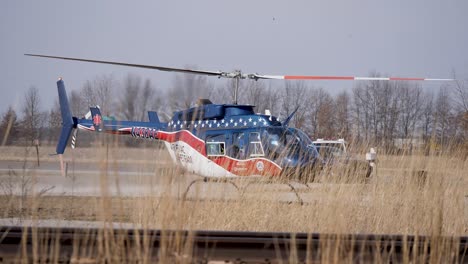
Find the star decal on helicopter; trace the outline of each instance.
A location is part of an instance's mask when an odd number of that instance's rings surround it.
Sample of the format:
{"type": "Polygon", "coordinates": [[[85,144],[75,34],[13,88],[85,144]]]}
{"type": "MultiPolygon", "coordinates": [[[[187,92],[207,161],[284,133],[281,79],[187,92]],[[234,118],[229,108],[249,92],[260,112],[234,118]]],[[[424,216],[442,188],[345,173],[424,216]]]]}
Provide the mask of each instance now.
{"type": "Polygon", "coordinates": [[[209,119],[190,121],[179,120],[179,121],[174,120],[168,123],[168,127],[173,131],[179,130],[202,129],[231,128],[229,127],[236,128],[252,127],[265,126],[269,126],[271,122],[278,120],[273,117],[266,117],[262,116],[257,118],[247,117],[243,116],[241,117],[233,117],[227,120],[221,119],[220,120],[214,119],[209,120],[209,119]]]}

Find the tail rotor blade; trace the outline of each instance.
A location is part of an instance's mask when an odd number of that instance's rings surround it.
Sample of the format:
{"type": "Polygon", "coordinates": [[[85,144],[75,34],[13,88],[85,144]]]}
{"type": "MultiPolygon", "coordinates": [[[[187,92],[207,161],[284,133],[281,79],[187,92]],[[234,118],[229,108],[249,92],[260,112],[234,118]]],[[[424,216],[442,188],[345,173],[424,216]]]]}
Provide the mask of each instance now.
{"type": "Polygon", "coordinates": [[[73,131],[71,143],[71,148],[74,149],[75,149],[76,145],[77,135],[78,129],[75,128],[73,131]]]}

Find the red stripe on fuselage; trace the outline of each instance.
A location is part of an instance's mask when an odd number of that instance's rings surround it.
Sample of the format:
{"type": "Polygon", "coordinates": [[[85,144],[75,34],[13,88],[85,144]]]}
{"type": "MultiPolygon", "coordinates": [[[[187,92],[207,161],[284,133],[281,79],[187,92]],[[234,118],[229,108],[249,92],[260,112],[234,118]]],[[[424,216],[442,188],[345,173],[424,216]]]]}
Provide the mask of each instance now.
{"type": "Polygon", "coordinates": [[[255,175],[272,176],[276,176],[281,173],[281,169],[279,166],[267,159],[259,158],[254,158],[246,160],[239,160],[231,158],[227,156],[220,156],[218,157],[210,157],[211,160],[228,171],[239,176],[250,176],[255,175]]]}
{"type": "Polygon", "coordinates": [[[157,138],[166,141],[170,143],[174,143],[178,141],[181,141],[185,143],[205,157],[206,157],[229,172],[239,176],[247,176],[258,175],[271,176],[280,175],[282,168],[275,163],[265,158],[253,158],[245,160],[240,160],[232,158],[228,156],[223,156],[207,157],[205,146],[205,142],[188,131],[185,130],[174,132],[170,132],[158,131],[157,138]]]}
{"type": "Polygon", "coordinates": [[[175,132],[170,132],[158,131],[157,134],[157,138],[161,140],[168,141],[166,142],[173,143],[179,141],[185,142],[187,144],[200,153],[204,156],[206,156],[205,143],[200,139],[188,131],[186,130],[183,130],[175,132]]]}

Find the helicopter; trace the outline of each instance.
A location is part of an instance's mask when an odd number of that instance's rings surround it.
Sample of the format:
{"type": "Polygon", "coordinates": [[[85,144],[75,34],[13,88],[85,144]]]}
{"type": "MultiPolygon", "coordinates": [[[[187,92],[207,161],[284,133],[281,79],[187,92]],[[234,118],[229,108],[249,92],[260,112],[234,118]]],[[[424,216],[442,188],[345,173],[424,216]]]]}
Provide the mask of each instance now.
{"type": "Polygon", "coordinates": [[[171,72],[206,75],[221,78],[235,79],[234,102],[226,104],[213,104],[209,99],[200,99],[196,106],[175,112],[169,122],[161,122],[156,111],[148,111],[149,122],[105,120],[101,114],[99,107],[90,107],[90,118],[72,116],[63,80],[59,78],[57,84],[62,123],[62,128],[56,150],[61,159],[73,131],[72,147],[74,145],[77,129],[95,132],[130,136],[150,140],[159,140],[163,141],[174,163],[188,171],[209,178],[266,177],[277,177],[283,175],[301,175],[322,166],[325,162],[319,154],[312,141],[304,132],[288,125],[296,110],[283,121],[268,113],[263,114],[255,113],[253,105],[239,105],[237,100],[239,81],[243,79],[260,80],[274,79],[279,80],[368,80],[391,81],[450,81],[454,79],[440,79],[393,77],[318,76],[246,74],[239,71],[230,72],[197,70],[87,59],[33,54],[24,54],[28,56],[133,67],[171,72]]]}

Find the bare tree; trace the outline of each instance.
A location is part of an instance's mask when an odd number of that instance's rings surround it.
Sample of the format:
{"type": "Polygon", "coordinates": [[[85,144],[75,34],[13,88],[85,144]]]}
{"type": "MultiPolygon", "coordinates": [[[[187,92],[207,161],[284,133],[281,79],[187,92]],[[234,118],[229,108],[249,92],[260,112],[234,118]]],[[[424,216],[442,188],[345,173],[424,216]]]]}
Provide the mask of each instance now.
{"type": "Polygon", "coordinates": [[[56,99],[53,106],[50,110],[48,114],[47,141],[56,143],[55,142],[59,137],[60,130],[62,122],[60,107],[58,102],[56,99]]]}
{"type": "Polygon", "coordinates": [[[262,103],[256,108],[256,112],[262,113],[266,110],[268,109],[269,110],[273,113],[280,113],[281,111],[281,107],[280,103],[283,97],[284,97],[283,90],[279,88],[279,87],[275,85],[270,83],[266,89],[265,90],[261,98],[262,103]]]}
{"type": "Polygon", "coordinates": [[[450,99],[449,95],[448,90],[442,87],[439,91],[437,95],[435,110],[434,115],[435,113],[435,119],[434,117],[435,122],[434,126],[435,130],[435,135],[442,148],[445,146],[451,133],[450,128],[450,121],[452,117],[452,107],[450,103],[450,99]]]}
{"type": "Polygon", "coordinates": [[[281,113],[284,118],[288,117],[291,113],[297,109],[299,109],[293,117],[289,124],[297,128],[301,128],[304,126],[306,119],[306,113],[305,109],[307,105],[306,96],[308,89],[309,89],[303,81],[289,81],[285,83],[282,104],[282,109],[281,113]]]}
{"type": "Polygon", "coordinates": [[[353,116],[354,123],[356,127],[356,131],[357,133],[356,137],[361,140],[368,142],[371,138],[370,134],[371,126],[371,107],[376,104],[370,102],[371,98],[369,92],[364,85],[358,83],[353,89],[354,104],[353,111],[354,115],[353,116]]]}
{"type": "Polygon", "coordinates": [[[317,138],[318,136],[319,125],[318,121],[318,117],[320,102],[320,93],[321,89],[311,89],[311,90],[307,92],[307,101],[308,101],[306,106],[307,116],[308,122],[306,122],[305,130],[307,134],[311,135],[313,138],[317,138]]]}
{"type": "Polygon", "coordinates": [[[79,91],[72,90],[71,92],[70,99],[70,108],[73,115],[78,116],[84,116],[85,112],[86,114],[89,109],[87,108],[91,105],[86,105],[86,104],[83,99],[82,96],[79,91]]]}
{"type": "Polygon", "coordinates": [[[426,93],[423,98],[423,104],[421,118],[421,127],[423,140],[425,145],[428,146],[431,136],[433,127],[434,119],[433,121],[434,116],[433,95],[432,93],[426,93]]]}
{"type": "Polygon", "coordinates": [[[159,89],[155,88],[154,87],[153,94],[153,95],[148,107],[150,107],[146,110],[158,111],[157,112],[163,115],[158,116],[163,120],[168,120],[172,117],[170,113],[166,111],[166,106],[165,101],[167,101],[167,99],[166,95],[162,93],[159,89]]]}
{"type": "Polygon", "coordinates": [[[221,96],[219,99],[223,100],[223,103],[234,103],[236,95],[236,88],[237,90],[238,103],[242,104],[246,98],[243,94],[244,88],[244,81],[233,79],[228,79],[225,85],[220,88],[218,92],[221,96]],[[240,87],[235,87],[238,85],[240,87]]]}
{"type": "MultiPolygon", "coordinates": [[[[82,89],[80,95],[82,104],[86,107],[95,106],[99,105],[103,113],[108,114],[113,112],[112,106],[114,102],[113,93],[114,88],[117,84],[112,76],[103,75],[97,77],[91,81],[86,81],[82,89]]],[[[85,109],[82,113],[86,113],[89,109],[85,109]]]]}
{"type": "Polygon", "coordinates": [[[135,75],[129,74],[124,81],[123,88],[123,92],[120,98],[120,114],[124,119],[129,120],[134,120],[140,117],[138,110],[138,103],[140,91],[141,79],[140,77],[135,75]]]}
{"type": "Polygon", "coordinates": [[[335,105],[333,99],[329,93],[322,90],[321,91],[319,102],[317,116],[317,137],[322,138],[329,138],[336,137],[335,126],[335,105]]]}
{"type": "Polygon", "coordinates": [[[9,145],[13,143],[17,138],[18,134],[18,125],[16,112],[14,110],[12,106],[9,106],[8,110],[7,111],[3,116],[0,125],[0,138],[2,141],[2,146],[9,145]]]}
{"type": "Polygon", "coordinates": [[[455,83],[454,90],[455,97],[457,104],[458,107],[461,111],[468,112],[468,80],[464,80],[464,81],[457,80],[455,83]]]}
{"type": "Polygon", "coordinates": [[[455,102],[459,111],[466,113],[468,113],[468,80],[461,80],[457,79],[457,76],[455,71],[453,71],[453,77],[455,81],[452,86],[452,94],[453,92],[455,102]]]}
{"type": "Polygon", "coordinates": [[[455,73],[454,74],[454,79],[456,79],[453,89],[453,92],[456,106],[457,114],[457,118],[460,123],[461,130],[460,135],[465,142],[468,137],[468,80],[457,80],[455,73]]]}
{"type": "MultiPolygon", "coordinates": [[[[256,106],[255,110],[258,113],[264,113],[267,109],[271,111],[275,116],[275,113],[280,113],[281,109],[278,104],[281,99],[281,89],[269,83],[269,87],[265,85],[265,82],[252,80],[243,80],[238,84],[240,85],[238,97],[238,104],[247,104],[256,106]]],[[[220,99],[225,101],[222,103],[231,103],[233,100],[233,95],[232,90],[235,87],[231,87],[235,82],[231,80],[227,84],[223,89],[219,89],[218,93],[223,96],[220,99]]]]}
{"type": "Polygon", "coordinates": [[[341,92],[343,93],[338,94],[335,100],[335,107],[336,129],[336,133],[338,137],[343,138],[349,138],[351,134],[351,108],[350,103],[351,105],[351,100],[349,94],[345,91],[341,92]]]}
{"type": "Polygon", "coordinates": [[[229,88],[229,84],[228,84],[230,80],[226,80],[228,81],[221,83],[223,84],[214,85],[212,91],[209,95],[207,99],[215,103],[224,104],[229,104],[233,102],[233,98],[231,93],[231,89],[229,88]]]}
{"type": "MultiPolygon", "coordinates": [[[[354,117],[357,124],[357,129],[359,137],[367,142],[377,145],[383,146],[387,149],[393,145],[393,140],[397,133],[397,125],[399,114],[399,106],[400,100],[399,91],[400,87],[397,82],[377,81],[360,82],[353,88],[354,102],[354,117]]],[[[380,77],[379,73],[370,73],[374,77],[380,77]]]]}
{"type": "MultiPolygon", "coordinates": [[[[208,98],[214,87],[208,80],[206,76],[202,75],[190,74],[178,74],[174,77],[172,88],[168,93],[169,97],[169,101],[168,108],[173,111],[191,107],[195,105],[199,98],[208,98]]],[[[195,70],[198,67],[188,67],[195,70]]]]}
{"type": "Polygon", "coordinates": [[[420,119],[422,113],[423,103],[423,96],[421,88],[419,85],[411,85],[408,83],[400,83],[400,88],[398,91],[400,96],[399,119],[399,127],[400,137],[404,139],[410,139],[414,137],[414,135],[417,123],[420,119]]]}
{"type": "Polygon", "coordinates": [[[24,134],[26,141],[32,144],[35,139],[40,139],[41,135],[40,133],[43,126],[43,122],[45,119],[43,114],[40,109],[40,101],[39,90],[35,87],[31,87],[26,93],[24,98],[23,113],[22,127],[24,131],[24,134]]]}
{"type": "Polygon", "coordinates": [[[376,103],[375,107],[377,114],[374,118],[374,137],[378,143],[379,141],[387,150],[393,146],[393,141],[397,134],[397,125],[398,119],[400,112],[400,96],[399,90],[401,89],[398,82],[380,82],[380,86],[376,86],[377,90],[374,90],[375,94],[376,103]]]}
{"type": "Polygon", "coordinates": [[[260,81],[248,80],[244,80],[246,81],[242,81],[243,91],[244,91],[241,95],[242,100],[241,102],[246,104],[255,105],[258,112],[263,112],[266,108],[266,103],[268,103],[264,100],[266,93],[266,88],[264,83],[260,81]]]}
{"type": "Polygon", "coordinates": [[[148,108],[153,100],[154,100],[155,94],[156,93],[154,88],[152,87],[151,82],[149,79],[147,79],[142,89],[140,94],[138,106],[140,114],[139,121],[143,121],[147,119],[147,114],[146,114],[149,109],[148,108]]]}

